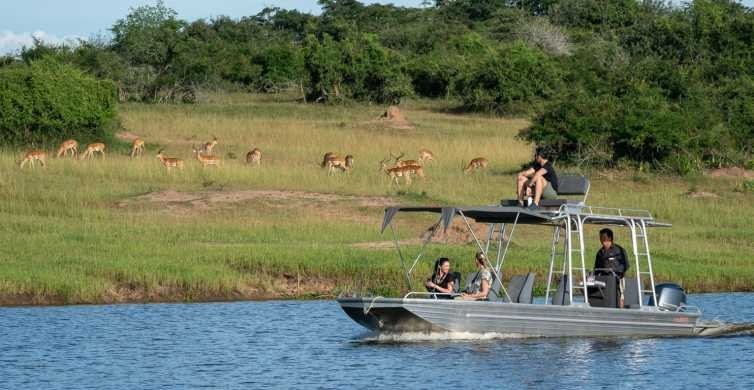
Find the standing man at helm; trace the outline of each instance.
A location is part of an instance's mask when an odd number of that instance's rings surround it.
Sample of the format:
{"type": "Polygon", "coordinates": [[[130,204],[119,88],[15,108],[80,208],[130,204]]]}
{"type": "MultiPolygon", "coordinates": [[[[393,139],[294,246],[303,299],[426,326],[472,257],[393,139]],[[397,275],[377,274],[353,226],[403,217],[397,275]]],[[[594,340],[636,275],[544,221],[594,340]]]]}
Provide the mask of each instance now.
{"type": "Polygon", "coordinates": [[[597,251],[594,268],[595,275],[614,275],[619,281],[619,307],[623,308],[625,284],[624,276],[629,267],[627,255],[624,248],[614,243],[614,235],[611,229],[606,228],[599,231],[599,236],[602,247],[597,251]]]}

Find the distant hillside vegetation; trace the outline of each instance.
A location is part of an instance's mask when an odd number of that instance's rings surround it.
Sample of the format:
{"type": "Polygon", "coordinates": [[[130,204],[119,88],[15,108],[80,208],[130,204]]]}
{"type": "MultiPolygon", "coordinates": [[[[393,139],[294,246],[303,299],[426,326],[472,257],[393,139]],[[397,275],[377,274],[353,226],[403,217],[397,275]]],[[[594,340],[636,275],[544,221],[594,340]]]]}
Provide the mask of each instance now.
{"type": "Polygon", "coordinates": [[[460,110],[531,116],[534,126],[521,134],[522,139],[552,148],[561,162],[598,166],[642,165],[686,174],[707,167],[751,163],[754,147],[754,12],[732,0],[696,0],[677,5],[660,0],[440,0],[420,9],[377,4],[366,5],[354,0],[321,0],[322,13],[316,16],[293,10],[267,8],[255,15],[184,21],[161,2],[136,8],[112,26],[112,40],[88,40],[75,47],[51,47],[40,43],[24,50],[17,59],[4,59],[0,63],[29,62],[50,56],[117,84],[120,101],[194,102],[197,89],[276,92],[282,89],[297,90],[302,101],[335,103],[351,100],[393,104],[408,96],[453,99],[460,110]]]}

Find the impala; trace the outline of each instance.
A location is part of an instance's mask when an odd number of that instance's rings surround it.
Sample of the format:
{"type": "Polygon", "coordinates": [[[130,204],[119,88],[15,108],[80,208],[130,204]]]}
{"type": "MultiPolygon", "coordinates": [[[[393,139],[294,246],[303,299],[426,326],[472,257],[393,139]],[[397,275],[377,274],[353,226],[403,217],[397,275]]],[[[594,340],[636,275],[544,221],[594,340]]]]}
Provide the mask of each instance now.
{"type": "Polygon", "coordinates": [[[137,156],[141,157],[143,154],[145,143],[142,139],[138,138],[137,138],[133,140],[130,156],[131,160],[134,156],[137,156]]]}
{"type": "Polygon", "coordinates": [[[338,157],[336,153],[332,152],[326,152],[323,157],[322,163],[320,164],[322,168],[328,167],[329,166],[328,162],[332,159],[337,159],[338,157]]]}
{"type": "Polygon", "coordinates": [[[350,174],[353,167],[353,161],[354,159],[352,155],[346,155],[346,157],[342,159],[337,157],[331,158],[327,160],[328,172],[328,176],[334,174],[336,169],[340,169],[342,171],[350,174]]]}
{"type": "Polygon", "coordinates": [[[196,148],[192,148],[195,155],[198,161],[205,167],[211,165],[216,167],[220,165],[221,161],[219,157],[211,155],[205,155],[201,150],[196,148]]]}
{"type": "Polygon", "coordinates": [[[25,154],[23,158],[19,164],[21,169],[25,167],[26,163],[30,163],[32,168],[36,167],[35,166],[35,161],[39,161],[44,168],[46,166],[45,161],[46,157],[46,153],[42,151],[38,150],[31,150],[25,154]]]}
{"type": "Polygon", "coordinates": [[[260,149],[256,148],[253,149],[246,154],[246,163],[248,164],[253,163],[257,165],[258,167],[261,163],[261,160],[262,154],[260,149]]]}
{"type": "Polygon", "coordinates": [[[419,150],[419,160],[423,162],[434,160],[434,155],[430,150],[423,148],[419,150]]]}
{"type": "Polygon", "coordinates": [[[463,172],[466,174],[473,170],[483,169],[487,167],[488,163],[487,159],[483,157],[473,158],[469,163],[469,164],[464,167],[462,167],[463,172]]]}
{"type": "Polygon", "coordinates": [[[416,160],[401,160],[405,153],[401,152],[402,153],[398,156],[394,156],[391,152],[390,155],[395,161],[395,166],[398,167],[413,165],[421,165],[421,162],[416,160]]]}
{"type": "Polygon", "coordinates": [[[207,154],[210,154],[215,146],[217,145],[218,141],[217,137],[215,136],[213,136],[213,140],[204,144],[203,148],[203,152],[207,154]]]}
{"type": "Polygon", "coordinates": [[[93,155],[94,152],[98,152],[103,156],[101,157],[105,158],[105,154],[104,149],[105,151],[106,145],[103,143],[94,143],[87,145],[87,146],[84,153],[81,155],[81,159],[91,159],[93,155]]]}
{"type": "Polygon", "coordinates": [[[161,149],[156,156],[169,172],[173,168],[183,169],[184,163],[182,159],[167,157],[163,154],[163,150],[161,149]]]}
{"type": "Polygon", "coordinates": [[[78,155],[78,148],[79,144],[75,139],[70,139],[65,141],[59,146],[56,157],[59,158],[62,156],[67,157],[70,150],[71,156],[75,159],[78,155]]]}
{"type": "Polygon", "coordinates": [[[385,172],[390,178],[392,183],[398,184],[399,177],[403,177],[404,181],[407,185],[411,184],[411,175],[415,174],[420,177],[424,180],[426,179],[424,173],[422,165],[410,165],[390,167],[385,163],[390,159],[388,158],[380,161],[380,170],[385,172]]]}

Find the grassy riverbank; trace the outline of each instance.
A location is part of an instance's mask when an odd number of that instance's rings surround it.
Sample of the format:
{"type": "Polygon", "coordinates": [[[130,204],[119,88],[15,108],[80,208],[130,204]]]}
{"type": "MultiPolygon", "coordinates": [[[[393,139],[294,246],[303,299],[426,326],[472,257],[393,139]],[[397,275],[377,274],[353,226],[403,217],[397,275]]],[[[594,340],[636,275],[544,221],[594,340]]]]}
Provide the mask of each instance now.
{"type": "MultiPolygon", "coordinates": [[[[487,204],[512,194],[513,172],[530,157],[530,147],[513,138],[526,120],[443,113],[437,103],[411,103],[403,110],[414,129],[395,129],[375,120],[383,107],[357,105],[344,107],[298,104],[264,96],[222,95],[196,105],[163,106],[127,104],[119,107],[123,127],[146,140],[149,148],[143,159],[130,161],[122,149],[111,152],[104,161],[50,160],[47,169],[17,169],[20,151],[0,151],[0,304],[80,303],[308,297],[325,297],[356,289],[370,289],[394,295],[405,286],[394,251],[381,243],[391,237],[377,233],[383,208],[390,204],[487,204]],[[390,152],[405,151],[411,159],[421,147],[432,149],[438,157],[426,167],[428,179],[408,187],[392,187],[376,165],[390,152]],[[354,154],[356,167],[351,175],[328,176],[317,165],[325,151],[354,154]],[[220,139],[215,151],[226,160],[221,168],[202,169],[191,155],[191,147],[214,137],[220,139]],[[167,174],[155,157],[156,149],[165,147],[165,154],[186,159],[187,169],[167,174]],[[480,155],[491,160],[487,172],[463,176],[460,163],[480,155]],[[246,152],[255,146],[263,150],[263,167],[253,168],[241,163],[246,152]]],[[[673,178],[629,172],[592,172],[592,204],[650,209],[658,218],[672,222],[675,228],[651,231],[658,278],[680,281],[691,292],[754,290],[754,194],[743,185],[743,179],[720,177],[673,178]]],[[[543,282],[548,252],[548,240],[530,240],[533,236],[550,234],[542,228],[522,228],[515,234],[508,262],[516,271],[535,270],[543,282]]],[[[473,245],[435,245],[426,255],[450,254],[463,271],[470,269],[473,245]]],[[[401,239],[414,241],[432,221],[429,217],[413,221],[402,219],[401,239]]],[[[591,254],[597,247],[596,237],[586,251],[591,254]]],[[[419,276],[424,276],[430,265],[424,263],[419,276]]],[[[618,241],[628,241],[621,231],[618,241]]]]}

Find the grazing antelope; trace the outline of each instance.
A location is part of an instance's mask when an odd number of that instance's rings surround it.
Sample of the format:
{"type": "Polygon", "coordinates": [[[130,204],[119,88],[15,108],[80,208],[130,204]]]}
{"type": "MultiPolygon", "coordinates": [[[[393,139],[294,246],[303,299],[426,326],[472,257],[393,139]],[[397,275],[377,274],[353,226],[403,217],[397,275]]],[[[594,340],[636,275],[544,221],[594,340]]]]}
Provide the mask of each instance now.
{"type": "Polygon", "coordinates": [[[354,159],[352,155],[346,155],[344,159],[341,159],[337,157],[330,158],[327,162],[328,170],[328,176],[334,174],[336,169],[339,169],[349,174],[353,168],[353,163],[354,159]]]}
{"type": "Polygon", "coordinates": [[[328,165],[329,160],[338,158],[337,154],[333,152],[326,152],[323,157],[322,163],[320,164],[322,168],[328,167],[329,163],[328,165]]]}
{"type": "Polygon", "coordinates": [[[257,165],[258,167],[261,163],[261,160],[262,154],[260,149],[256,148],[253,149],[246,154],[246,163],[249,164],[253,163],[257,165]]]}
{"type": "Polygon", "coordinates": [[[203,149],[202,151],[206,154],[210,154],[215,146],[217,145],[218,141],[217,137],[213,135],[213,140],[204,144],[203,149]]]}
{"type": "Polygon", "coordinates": [[[78,148],[79,144],[75,139],[70,139],[65,141],[59,146],[56,157],[60,158],[61,156],[68,157],[68,152],[71,151],[71,156],[75,159],[78,155],[78,148]]]}
{"type": "Polygon", "coordinates": [[[141,157],[143,154],[145,143],[142,139],[138,138],[137,138],[133,140],[130,156],[131,160],[134,156],[137,156],[141,157]]]}
{"type": "Polygon", "coordinates": [[[91,159],[93,155],[94,152],[98,152],[102,155],[103,159],[105,158],[105,154],[104,149],[105,151],[106,145],[103,143],[95,143],[87,145],[87,146],[84,153],[82,154],[80,158],[83,159],[91,159]]]}
{"type": "Polygon", "coordinates": [[[464,167],[462,163],[462,169],[465,174],[467,174],[471,171],[473,170],[477,170],[486,168],[488,164],[488,160],[486,158],[482,157],[472,159],[469,163],[469,164],[464,167]]]}
{"type": "Polygon", "coordinates": [[[419,160],[424,163],[428,161],[434,160],[434,155],[430,150],[423,148],[419,150],[419,160]]]}
{"type": "Polygon", "coordinates": [[[221,164],[221,160],[219,157],[212,155],[205,155],[201,150],[194,147],[193,151],[196,156],[197,160],[202,164],[204,168],[210,165],[217,167],[221,164]]]}
{"type": "Polygon", "coordinates": [[[182,159],[176,158],[167,157],[163,154],[163,150],[161,149],[156,156],[169,172],[173,168],[183,169],[184,163],[182,159]]]}
{"type": "Polygon", "coordinates": [[[421,162],[416,160],[401,160],[401,158],[406,154],[402,152],[399,156],[394,156],[391,152],[390,155],[393,159],[394,158],[395,162],[395,166],[399,167],[411,165],[421,165],[421,162]]]}
{"type": "Polygon", "coordinates": [[[21,169],[23,169],[26,163],[30,163],[32,168],[36,167],[35,166],[35,161],[39,161],[41,163],[42,167],[46,167],[45,161],[46,157],[46,153],[42,151],[38,150],[31,150],[25,154],[23,158],[19,163],[21,169]]]}
{"type": "Polygon", "coordinates": [[[411,175],[414,174],[420,177],[424,180],[426,180],[423,169],[422,165],[411,165],[390,167],[385,163],[390,159],[388,158],[380,161],[380,170],[385,172],[389,176],[391,180],[391,185],[394,183],[399,185],[399,178],[403,177],[406,185],[411,184],[411,175]]]}

